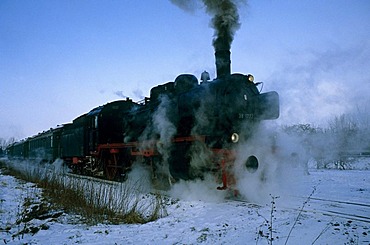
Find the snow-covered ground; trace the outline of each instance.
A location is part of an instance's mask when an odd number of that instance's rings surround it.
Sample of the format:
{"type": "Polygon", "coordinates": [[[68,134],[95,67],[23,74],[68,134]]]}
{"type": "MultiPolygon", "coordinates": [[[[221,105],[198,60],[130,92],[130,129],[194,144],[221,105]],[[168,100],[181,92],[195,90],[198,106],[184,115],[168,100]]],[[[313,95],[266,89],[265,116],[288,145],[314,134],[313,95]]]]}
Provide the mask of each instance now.
{"type": "Polygon", "coordinates": [[[49,210],[43,219],[29,217],[23,211],[23,202],[35,202],[29,206],[40,210],[41,191],[33,184],[21,181],[0,172],[0,244],[200,244],[286,244],[321,244],[370,244],[370,170],[320,170],[310,169],[310,174],[295,176],[294,182],[284,186],[284,191],[268,193],[268,190],[280,189],[253,186],[255,193],[264,192],[266,199],[260,199],[258,204],[248,202],[224,199],[220,192],[201,182],[182,182],[174,186],[169,195],[177,197],[169,199],[167,205],[167,216],[156,221],[140,225],[110,225],[102,224],[91,226],[84,224],[78,216],[49,210]]]}

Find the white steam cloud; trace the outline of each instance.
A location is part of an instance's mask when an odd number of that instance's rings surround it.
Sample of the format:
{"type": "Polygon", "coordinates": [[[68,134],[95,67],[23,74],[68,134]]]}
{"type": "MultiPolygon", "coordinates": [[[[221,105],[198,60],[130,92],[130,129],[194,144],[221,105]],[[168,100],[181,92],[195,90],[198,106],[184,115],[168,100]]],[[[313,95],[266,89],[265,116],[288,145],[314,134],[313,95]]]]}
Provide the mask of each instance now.
{"type": "Polygon", "coordinates": [[[288,55],[283,64],[271,77],[267,78],[272,89],[278,90],[281,98],[281,116],[279,120],[282,124],[307,123],[323,126],[327,124],[331,119],[342,114],[352,114],[360,111],[362,115],[370,114],[370,75],[370,61],[368,58],[370,55],[370,42],[347,48],[343,48],[333,47],[332,49],[323,51],[304,51],[288,55]]]}
{"type": "Polygon", "coordinates": [[[161,96],[161,102],[159,106],[153,116],[153,120],[154,132],[159,133],[159,139],[160,143],[157,147],[159,152],[162,156],[162,160],[164,165],[168,166],[169,150],[172,143],[172,139],[177,131],[176,126],[172,123],[174,122],[170,119],[171,111],[170,101],[171,102],[167,96],[161,96]]]}
{"type": "Polygon", "coordinates": [[[290,191],[290,194],[297,193],[297,189],[302,178],[308,174],[307,163],[310,158],[306,148],[303,147],[302,139],[293,135],[289,135],[281,130],[277,130],[277,124],[266,121],[260,124],[252,136],[245,142],[238,145],[234,171],[237,179],[237,188],[242,196],[249,201],[257,203],[269,203],[271,199],[270,195],[280,195],[290,191]],[[257,171],[252,173],[246,170],[244,163],[250,155],[257,157],[259,164],[257,171]]]}
{"type": "Polygon", "coordinates": [[[168,183],[170,183],[170,178],[169,165],[168,161],[170,156],[170,152],[172,143],[172,139],[177,131],[176,127],[171,119],[171,115],[173,114],[174,107],[170,106],[171,100],[166,96],[160,96],[160,103],[158,107],[152,116],[150,125],[149,123],[143,133],[140,137],[140,141],[154,139],[158,139],[157,149],[161,156],[161,162],[155,162],[156,166],[154,166],[156,174],[167,176],[168,183]]]}

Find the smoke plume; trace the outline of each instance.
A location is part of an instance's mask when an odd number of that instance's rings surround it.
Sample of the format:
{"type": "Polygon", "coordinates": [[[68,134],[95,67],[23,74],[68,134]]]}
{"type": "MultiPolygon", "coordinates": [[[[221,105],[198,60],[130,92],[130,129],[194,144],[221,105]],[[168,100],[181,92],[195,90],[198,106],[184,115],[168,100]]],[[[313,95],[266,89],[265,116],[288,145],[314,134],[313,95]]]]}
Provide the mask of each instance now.
{"type": "Polygon", "coordinates": [[[115,91],[114,94],[119,97],[124,99],[129,98],[129,97],[124,94],[123,91],[115,91]]]}
{"type": "Polygon", "coordinates": [[[229,50],[231,46],[235,32],[240,28],[239,16],[236,1],[228,0],[203,0],[206,7],[206,11],[213,16],[211,22],[211,24],[215,31],[214,36],[213,44],[216,50],[229,50]]]}
{"type": "Polygon", "coordinates": [[[192,11],[199,6],[198,1],[202,2],[206,8],[206,12],[212,16],[211,25],[214,30],[214,37],[213,44],[216,50],[229,50],[234,37],[235,32],[240,28],[239,16],[238,9],[238,5],[245,4],[246,0],[185,0],[172,0],[170,1],[182,9],[188,11],[192,11]]]}

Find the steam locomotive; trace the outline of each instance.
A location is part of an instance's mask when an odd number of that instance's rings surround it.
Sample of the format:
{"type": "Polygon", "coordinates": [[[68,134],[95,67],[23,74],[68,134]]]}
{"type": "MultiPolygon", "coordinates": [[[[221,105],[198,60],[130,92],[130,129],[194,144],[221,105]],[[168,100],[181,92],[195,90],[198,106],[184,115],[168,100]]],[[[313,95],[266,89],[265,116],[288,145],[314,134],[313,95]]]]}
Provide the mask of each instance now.
{"type": "MultiPolygon", "coordinates": [[[[230,74],[230,50],[217,50],[215,54],[216,62],[217,78],[211,81],[207,72],[202,73],[200,81],[192,74],[181,74],[173,81],[153,87],[150,92],[150,97],[136,103],[130,99],[115,101],[96,108],[66,124],[13,144],[6,149],[9,157],[40,159],[51,162],[60,158],[75,172],[96,176],[101,176],[110,180],[124,179],[135,162],[143,163],[151,169],[153,177],[166,176],[173,180],[202,178],[204,173],[213,173],[220,183],[219,189],[226,189],[235,184],[232,168],[235,160],[235,148],[241,142],[245,142],[254,132],[256,126],[262,120],[275,119],[279,117],[279,95],[274,91],[261,94],[258,88],[259,83],[255,83],[252,75],[230,74]]],[[[245,167],[253,172],[258,168],[258,158],[251,154],[245,162],[245,167]]]]}

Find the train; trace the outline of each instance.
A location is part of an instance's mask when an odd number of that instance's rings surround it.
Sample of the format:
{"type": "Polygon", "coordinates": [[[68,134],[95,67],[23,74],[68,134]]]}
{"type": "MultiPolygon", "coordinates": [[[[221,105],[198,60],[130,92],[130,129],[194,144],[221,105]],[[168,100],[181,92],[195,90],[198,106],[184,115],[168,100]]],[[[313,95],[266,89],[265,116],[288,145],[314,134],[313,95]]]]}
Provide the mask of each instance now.
{"type": "MultiPolygon", "coordinates": [[[[129,98],[111,102],[93,109],[75,119],[71,122],[43,132],[11,145],[5,150],[9,158],[38,159],[49,162],[61,159],[75,173],[97,176],[111,180],[125,180],[134,163],[142,163],[150,169],[153,178],[163,177],[172,181],[202,178],[206,172],[214,175],[220,185],[216,187],[222,191],[236,185],[233,170],[235,159],[235,150],[238,144],[245,142],[251,137],[262,120],[273,120],[279,118],[279,94],[275,91],[262,93],[260,88],[261,82],[255,82],[252,74],[231,73],[230,50],[215,50],[216,78],[211,80],[208,72],[203,72],[198,80],[193,74],[180,74],[174,80],[151,88],[150,96],[141,101],[135,102],[129,98]]],[[[259,167],[259,160],[255,155],[251,155],[244,161],[245,169],[253,172],[259,167]]]]}

